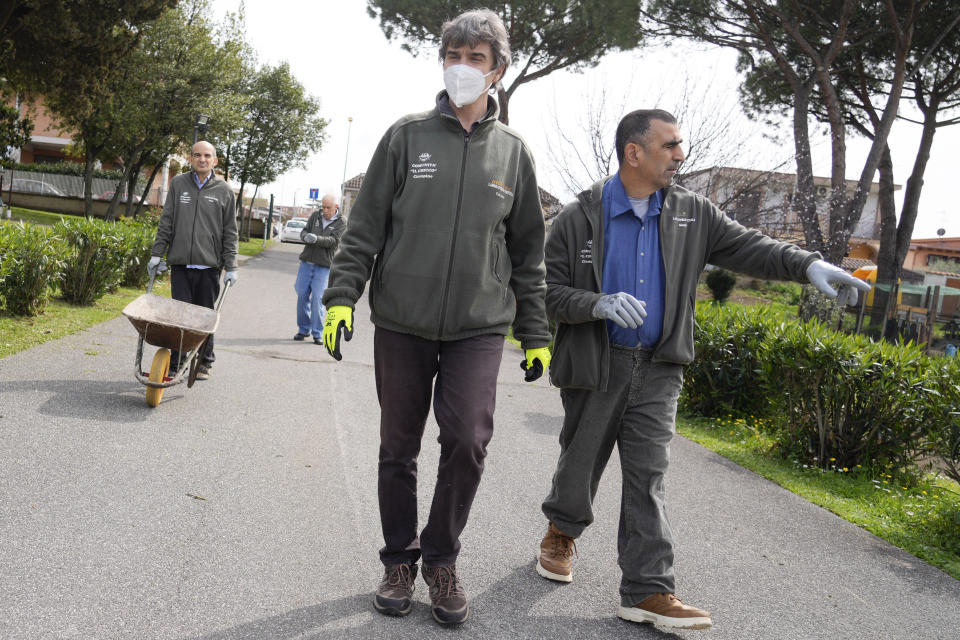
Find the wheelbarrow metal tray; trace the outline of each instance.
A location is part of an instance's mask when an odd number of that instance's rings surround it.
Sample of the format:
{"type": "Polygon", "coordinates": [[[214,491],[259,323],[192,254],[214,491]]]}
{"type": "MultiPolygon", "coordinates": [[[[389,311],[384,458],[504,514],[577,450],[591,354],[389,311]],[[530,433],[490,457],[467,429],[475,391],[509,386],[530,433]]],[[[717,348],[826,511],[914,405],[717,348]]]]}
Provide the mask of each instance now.
{"type": "Polygon", "coordinates": [[[148,293],[140,296],[128,304],[122,312],[136,328],[146,342],[154,346],[187,352],[196,348],[209,335],[216,331],[219,321],[219,313],[212,309],[148,293]]]}

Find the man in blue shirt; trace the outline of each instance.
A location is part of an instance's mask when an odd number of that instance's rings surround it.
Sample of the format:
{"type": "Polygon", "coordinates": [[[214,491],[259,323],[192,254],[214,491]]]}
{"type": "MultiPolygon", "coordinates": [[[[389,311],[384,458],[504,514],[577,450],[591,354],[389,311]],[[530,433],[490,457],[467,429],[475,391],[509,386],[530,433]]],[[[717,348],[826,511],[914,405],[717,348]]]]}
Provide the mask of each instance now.
{"type": "Polygon", "coordinates": [[[602,474],[615,443],[619,450],[623,479],[618,548],[622,576],[618,616],[627,620],[699,630],[713,625],[708,612],[682,603],[675,595],[672,535],[664,504],[664,484],[684,366],[693,359],[693,316],[697,283],[706,262],[756,277],[811,282],[827,295],[838,296],[843,303],[856,303],[857,290],[870,286],[795,245],[779,242],[729,219],[706,199],[671,183],[685,157],[675,117],[662,110],[637,110],[622,118],[615,135],[619,173],[594,185],[565,207],[553,224],[545,249],[548,314],[558,323],[550,370],[551,383],[561,388],[565,416],[560,438],[561,451],[549,496],[541,506],[550,523],[538,551],[536,571],[546,579],[571,582],[574,541],[593,520],[592,503],[602,474]]]}

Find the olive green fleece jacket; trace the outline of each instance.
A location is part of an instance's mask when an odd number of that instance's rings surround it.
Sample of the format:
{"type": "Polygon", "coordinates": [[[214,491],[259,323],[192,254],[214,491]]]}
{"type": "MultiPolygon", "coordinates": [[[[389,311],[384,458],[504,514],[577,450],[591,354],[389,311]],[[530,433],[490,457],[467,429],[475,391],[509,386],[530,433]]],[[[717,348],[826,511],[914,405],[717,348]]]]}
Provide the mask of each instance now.
{"type": "Polygon", "coordinates": [[[317,210],[312,213],[305,226],[301,231],[300,238],[304,241],[305,245],[300,255],[299,260],[325,267],[330,267],[346,225],[342,217],[338,214],[324,228],[322,210],[317,210]],[[315,234],[316,238],[313,243],[308,243],[304,237],[309,233],[315,234]]]}
{"type": "MultiPolygon", "coordinates": [[[[806,268],[822,256],[773,239],[754,229],[748,229],[726,216],[707,199],[679,186],[670,186],[663,190],[664,199],[658,225],[665,278],[663,331],[651,357],[654,362],[689,364],[694,358],[694,314],[698,279],[707,263],[760,278],[806,282],[806,268]]],[[[602,207],[602,190],[606,179],[598,182],[565,207],[552,224],[546,247],[548,314],[558,323],[550,369],[550,380],[557,387],[606,390],[609,376],[610,346],[605,321],[592,317],[593,307],[603,294],[601,290],[604,241],[604,221],[602,207]]]]}
{"type": "Polygon", "coordinates": [[[333,262],[323,301],[326,306],[344,305],[353,307],[370,278],[371,321],[379,327],[432,340],[455,340],[483,334],[506,334],[512,322],[515,336],[526,350],[549,345],[550,335],[544,305],[545,289],[543,256],[544,224],[532,156],[520,136],[497,120],[498,108],[492,99],[486,116],[467,136],[457,119],[437,109],[404,117],[388,129],[374,153],[333,262]]]}
{"type": "Polygon", "coordinates": [[[237,269],[238,239],[235,212],[235,197],[233,191],[224,180],[213,175],[201,189],[197,188],[192,171],[177,176],[172,180],[160,220],[151,255],[161,257],[165,256],[169,265],[201,265],[233,271],[237,269]]]}

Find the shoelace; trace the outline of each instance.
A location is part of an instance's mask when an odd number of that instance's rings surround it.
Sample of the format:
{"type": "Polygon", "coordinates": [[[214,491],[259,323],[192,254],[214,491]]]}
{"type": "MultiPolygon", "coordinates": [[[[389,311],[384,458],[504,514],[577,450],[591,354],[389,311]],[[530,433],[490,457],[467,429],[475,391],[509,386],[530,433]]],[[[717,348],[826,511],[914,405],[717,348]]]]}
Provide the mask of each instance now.
{"type": "Polygon", "coordinates": [[[394,567],[387,577],[387,585],[392,586],[409,585],[413,580],[412,572],[409,565],[403,564],[399,564],[394,567]]]}
{"type": "Polygon", "coordinates": [[[437,597],[445,599],[455,595],[463,595],[463,590],[458,579],[455,568],[447,566],[443,566],[438,568],[433,587],[437,593],[437,597]]]}
{"type": "Polygon", "coordinates": [[[578,554],[575,541],[572,537],[561,535],[555,535],[552,540],[553,544],[553,550],[554,554],[569,557],[572,555],[578,558],[578,554]],[[570,550],[572,546],[572,554],[570,550]]]}

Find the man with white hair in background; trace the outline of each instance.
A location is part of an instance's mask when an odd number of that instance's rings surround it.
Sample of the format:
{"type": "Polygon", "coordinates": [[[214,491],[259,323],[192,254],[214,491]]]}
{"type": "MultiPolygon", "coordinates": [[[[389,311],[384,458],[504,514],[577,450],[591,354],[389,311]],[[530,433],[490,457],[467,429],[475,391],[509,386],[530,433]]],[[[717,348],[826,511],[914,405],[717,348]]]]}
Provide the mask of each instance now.
{"type": "Polygon", "coordinates": [[[339,213],[338,196],[328,191],[321,200],[321,208],[313,212],[299,235],[305,246],[299,257],[300,263],[294,287],[297,295],[297,319],[298,331],[293,339],[301,342],[312,335],[314,344],[322,345],[322,335],[325,311],[321,303],[322,296],[327,285],[331,264],[346,225],[339,213]]]}

